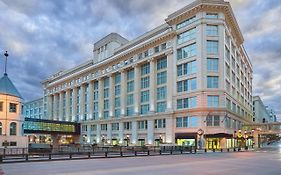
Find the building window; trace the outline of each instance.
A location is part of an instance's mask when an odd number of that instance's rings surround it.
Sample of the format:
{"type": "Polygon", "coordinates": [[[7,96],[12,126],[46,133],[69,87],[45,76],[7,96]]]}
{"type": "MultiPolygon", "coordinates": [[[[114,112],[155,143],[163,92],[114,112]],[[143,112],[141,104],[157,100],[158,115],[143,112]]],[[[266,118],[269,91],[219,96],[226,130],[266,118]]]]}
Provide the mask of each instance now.
{"type": "Polygon", "coordinates": [[[149,100],[149,90],[145,91],[142,91],[141,94],[141,103],[146,102],[150,101],[149,100]]]}
{"type": "Polygon", "coordinates": [[[109,88],[105,88],[107,89],[104,89],[104,98],[108,98],[109,96],[109,88]]]}
{"type": "Polygon", "coordinates": [[[191,98],[178,99],[177,102],[177,109],[192,108],[196,107],[197,105],[197,98],[195,97],[189,97],[191,98]]]}
{"type": "Polygon", "coordinates": [[[154,52],[157,53],[158,53],[160,49],[159,50],[159,46],[155,46],[157,47],[154,47],[154,52]]]}
{"type": "Polygon", "coordinates": [[[128,96],[127,94],[127,105],[131,105],[134,104],[134,98],[133,94],[129,94],[128,96]]]}
{"type": "Polygon", "coordinates": [[[220,116],[207,116],[206,119],[206,125],[209,126],[220,126],[220,116]]]}
{"type": "Polygon", "coordinates": [[[13,121],[10,125],[10,133],[11,137],[13,134],[15,137],[17,130],[17,124],[14,122],[13,121]]]}
{"type": "Polygon", "coordinates": [[[199,121],[198,117],[194,116],[189,116],[191,117],[177,117],[176,120],[176,127],[179,128],[194,127],[198,127],[199,121]]]}
{"type": "Polygon", "coordinates": [[[142,129],[140,130],[144,129],[147,129],[147,120],[142,120],[144,121],[138,121],[138,129],[142,129]]]}
{"type": "Polygon", "coordinates": [[[208,40],[207,43],[207,53],[210,54],[218,54],[218,41],[208,40]]]}
{"type": "Polygon", "coordinates": [[[109,111],[105,111],[103,112],[104,116],[104,119],[108,119],[109,117],[109,111]]]}
{"type": "Polygon", "coordinates": [[[218,72],[218,58],[207,58],[207,71],[210,72],[218,72]]]}
{"type": "Polygon", "coordinates": [[[153,127],[158,128],[165,128],[166,126],[166,120],[164,119],[157,119],[154,121],[154,125],[156,125],[153,127]]]}
{"type": "Polygon", "coordinates": [[[166,99],[166,93],[167,95],[166,90],[166,86],[162,87],[157,88],[157,100],[161,100],[166,99]]]}
{"type": "Polygon", "coordinates": [[[167,68],[167,58],[165,57],[162,58],[157,60],[157,70],[163,69],[167,68]]]}
{"type": "Polygon", "coordinates": [[[207,76],[207,88],[218,88],[218,76],[207,76]]]}
{"type": "Polygon", "coordinates": [[[112,123],[112,131],[118,131],[119,129],[119,123],[112,123]]]}
{"type": "Polygon", "coordinates": [[[18,112],[17,111],[17,104],[13,103],[10,103],[9,108],[9,112],[14,113],[18,112]]]}
{"type": "Polygon", "coordinates": [[[82,125],[82,130],[81,128],[82,132],[87,132],[87,125],[82,125]]]}
{"type": "Polygon", "coordinates": [[[116,118],[120,117],[121,113],[121,111],[118,107],[118,109],[115,109],[114,114],[114,115],[116,118]]]}
{"type": "Polygon", "coordinates": [[[121,94],[121,85],[116,85],[115,88],[115,95],[117,96],[121,94]]]}
{"type": "Polygon", "coordinates": [[[195,78],[191,78],[193,79],[189,79],[177,82],[177,92],[184,92],[192,90],[195,90],[197,87],[197,79],[195,78]]]}
{"type": "Polygon", "coordinates": [[[127,92],[133,92],[134,90],[134,81],[129,81],[131,82],[127,82],[127,92]]]}
{"type": "Polygon", "coordinates": [[[157,102],[157,111],[155,112],[165,112],[166,108],[166,102],[157,102]]]}
{"type": "Polygon", "coordinates": [[[101,124],[101,130],[103,131],[107,131],[107,124],[101,124]]]}
{"type": "Polygon", "coordinates": [[[120,97],[116,97],[114,101],[115,107],[120,107],[121,105],[121,101],[120,97]]]}
{"type": "Polygon", "coordinates": [[[3,102],[0,102],[0,111],[3,111],[3,102]]]}
{"type": "Polygon", "coordinates": [[[196,55],[196,43],[192,43],[194,44],[191,44],[182,48],[178,49],[177,52],[177,59],[179,60],[191,57],[196,55]]]}
{"type": "Polygon", "coordinates": [[[176,120],[176,127],[179,128],[188,127],[188,117],[177,117],[176,120]]]}
{"type": "Polygon", "coordinates": [[[109,87],[109,78],[107,76],[104,80],[104,88],[109,87]]]}
{"type": "Polygon", "coordinates": [[[148,88],[149,88],[149,85],[150,77],[148,76],[146,77],[141,78],[141,89],[148,88]]]}
{"type": "Polygon", "coordinates": [[[124,130],[131,130],[132,128],[132,122],[124,122],[124,130]]]}
{"type": "Polygon", "coordinates": [[[121,81],[121,73],[117,73],[115,76],[115,81],[114,79],[115,83],[115,84],[119,84],[121,81]]]}
{"type": "Polygon", "coordinates": [[[218,36],[218,26],[214,25],[207,25],[207,27],[206,32],[207,36],[218,36]]]}
{"type": "Polygon", "coordinates": [[[208,95],[207,99],[208,101],[208,107],[219,107],[219,96],[213,95],[208,95]]]}
{"type": "Polygon", "coordinates": [[[194,116],[190,116],[192,117],[189,117],[189,122],[188,122],[190,127],[198,127],[199,123],[199,121],[198,117],[194,116]]]}
{"type": "Polygon", "coordinates": [[[194,61],[189,62],[182,64],[178,65],[177,68],[177,76],[188,75],[192,74],[197,72],[197,64],[196,60],[194,61]]]}
{"type": "Polygon", "coordinates": [[[177,38],[177,43],[180,44],[181,44],[188,41],[196,38],[196,28],[192,28],[194,29],[191,29],[185,32],[178,35],[177,38]]]}
{"type": "Polygon", "coordinates": [[[127,75],[127,80],[133,80],[134,78],[134,69],[130,69],[132,70],[128,70],[127,75]]]}
{"type": "Polygon", "coordinates": [[[166,43],[162,43],[164,44],[161,44],[161,49],[164,50],[166,49],[166,43]]]}
{"type": "Polygon", "coordinates": [[[179,29],[185,26],[186,26],[194,21],[195,21],[196,16],[194,16],[186,20],[181,23],[177,24],[176,29],[179,29]]]}
{"type": "Polygon", "coordinates": [[[149,111],[149,104],[143,104],[145,105],[141,105],[141,114],[147,114],[149,111]]]}
{"type": "Polygon", "coordinates": [[[167,81],[167,73],[168,72],[165,71],[157,73],[157,85],[165,84],[167,81]]]}
{"type": "Polygon", "coordinates": [[[148,63],[144,64],[141,66],[141,75],[145,75],[150,73],[150,64],[148,63]]]}
{"type": "Polygon", "coordinates": [[[133,106],[129,106],[131,107],[127,107],[126,110],[126,115],[128,116],[132,116],[134,114],[134,110],[133,106]]]}
{"type": "Polygon", "coordinates": [[[90,131],[96,131],[97,129],[97,125],[93,124],[94,125],[90,125],[90,131]]]}
{"type": "Polygon", "coordinates": [[[218,19],[218,14],[216,13],[207,13],[206,16],[206,18],[214,19],[218,19]]]}

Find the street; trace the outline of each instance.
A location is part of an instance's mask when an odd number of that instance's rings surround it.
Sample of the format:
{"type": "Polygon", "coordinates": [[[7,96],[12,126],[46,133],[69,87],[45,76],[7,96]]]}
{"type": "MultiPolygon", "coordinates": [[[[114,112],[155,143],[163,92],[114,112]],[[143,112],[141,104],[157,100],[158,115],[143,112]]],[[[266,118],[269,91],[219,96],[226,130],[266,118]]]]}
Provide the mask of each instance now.
{"type": "Polygon", "coordinates": [[[130,174],[139,175],[155,175],[159,174],[164,175],[177,174],[181,175],[185,174],[200,175],[218,175],[222,174],[235,175],[245,174],[246,175],[281,175],[281,148],[278,144],[255,151],[247,152],[221,153],[209,153],[178,155],[155,156],[147,157],[114,158],[93,159],[87,160],[75,160],[40,162],[6,164],[0,165],[5,175],[39,175],[109,175],[113,174],[118,175],[130,174]]]}

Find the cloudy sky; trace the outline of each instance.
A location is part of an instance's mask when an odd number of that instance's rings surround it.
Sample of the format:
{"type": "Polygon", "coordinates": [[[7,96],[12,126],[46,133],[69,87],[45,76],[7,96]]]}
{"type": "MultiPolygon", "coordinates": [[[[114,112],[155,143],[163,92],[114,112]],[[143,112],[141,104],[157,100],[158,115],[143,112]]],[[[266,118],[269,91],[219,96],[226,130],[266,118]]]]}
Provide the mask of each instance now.
{"type": "MultiPolygon", "coordinates": [[[[87,0],[0,0],[0,47],[1,57],[6,49],[9,53],[9,65],[8,72],[10,77],[21,93],[26,101],[35,99],[42,96],[42,90],[40,82],[50,75],[60,70],[65,70],[92,58],[92,45],[93,43],[111,32],[116,32],[130,40],[163,23],[165,18],[170,14],[180,8],[190,3],[192,0],[87,0]]],[[[266,105],[272,106],[280,117],[281,111],[280,105],[281,99],[281,0],[230,0],[239,24],[245,39],[245,46],[254,67],[254,95],[260,95],[266,105]]],[[[0,71],[4,69],[4,59],[0,59],[0,71]]]]}

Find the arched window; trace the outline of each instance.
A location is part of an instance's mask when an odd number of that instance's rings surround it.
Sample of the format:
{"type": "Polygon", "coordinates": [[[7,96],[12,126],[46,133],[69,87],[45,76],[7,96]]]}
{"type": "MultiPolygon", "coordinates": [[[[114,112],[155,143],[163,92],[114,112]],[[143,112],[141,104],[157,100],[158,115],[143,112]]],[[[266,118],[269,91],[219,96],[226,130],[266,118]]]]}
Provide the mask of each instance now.
{"type": "Polygon", "coordinates": [[[2,123],[0,121],[0,135],[2,135],[2,123]]]}
{"type": "Polygon", "coordinates": [[[10,125],[10,135],[16,135],[16,125],[18,125],[14,122],[13,121],[10,125]]]}

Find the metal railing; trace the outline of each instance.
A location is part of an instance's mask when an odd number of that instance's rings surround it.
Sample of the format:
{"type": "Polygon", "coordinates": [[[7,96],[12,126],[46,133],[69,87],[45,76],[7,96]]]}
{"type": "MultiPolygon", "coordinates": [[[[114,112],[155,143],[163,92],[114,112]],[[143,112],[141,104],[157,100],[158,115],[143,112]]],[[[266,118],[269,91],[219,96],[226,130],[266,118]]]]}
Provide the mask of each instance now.
{"type": "Polygon", "coordinates": [[[107,158],[112,157],[122,157],[145,156],[167,155],[186,154],[194,154],[198,152],[204,153],[205,152],[234,152],[239,150],[234,148],[230,149],[208,150],[198,150],[192,146],[87,146],[85,147],[65,147],[55,148],[47,151],[43,150],[28,150],[25,148],[5,148],[1,149],[0,156],[0,163],[10,163],[30,161],[42,161],[59,160],[82,159],[107,158]]]}

